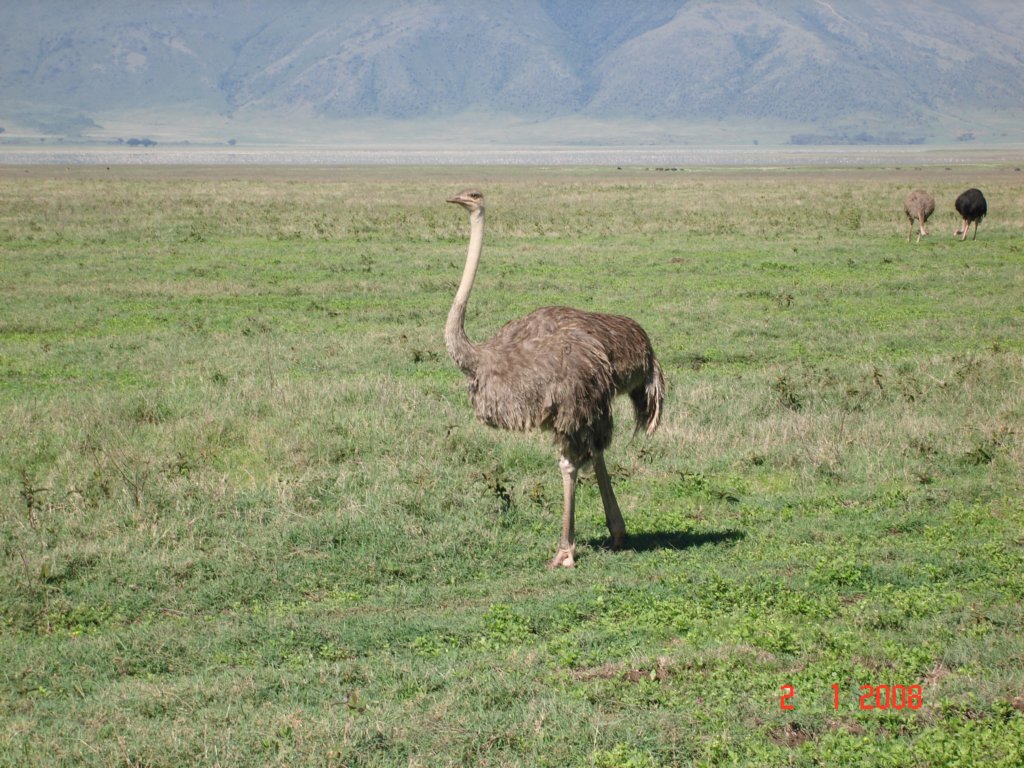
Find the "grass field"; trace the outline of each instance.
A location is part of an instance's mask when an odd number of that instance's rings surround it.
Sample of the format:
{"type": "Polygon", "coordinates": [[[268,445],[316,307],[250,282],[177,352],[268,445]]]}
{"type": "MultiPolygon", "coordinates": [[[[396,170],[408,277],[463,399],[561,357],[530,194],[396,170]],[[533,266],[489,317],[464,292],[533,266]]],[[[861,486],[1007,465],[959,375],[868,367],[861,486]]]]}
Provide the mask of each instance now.
{"type": "Polygon", "coordinates": [[[0,765],[169,766],[1020,766],[1024,750],[1024,174],[1011,167],[723,170],[0,167],[0,765]],[[441,330],[465,259],[467,217],[444,197],[472,183],[488,194],[488,234],[466,327],[476,340],[542,303],[632,315],[648,329],[670,384],[662,427],[653,438],[632,437],[627,402],[616,412],[621,427],[608,459],[631,538],[625,552],[609,552],[597,484],[587,474],[578,499],[578,568],[554,573],[544,567],[557,545],[561,483],[550,438],[491,431],[474,421],[460,372],[446,359],[441,330]],[[955,242],[952,199],[969,185],[984,189],[991,208],[976,241],[955,242]],[[939,202],[930,239],[910,246],[901,201],[914,185],[929,188],[939,202]]]}

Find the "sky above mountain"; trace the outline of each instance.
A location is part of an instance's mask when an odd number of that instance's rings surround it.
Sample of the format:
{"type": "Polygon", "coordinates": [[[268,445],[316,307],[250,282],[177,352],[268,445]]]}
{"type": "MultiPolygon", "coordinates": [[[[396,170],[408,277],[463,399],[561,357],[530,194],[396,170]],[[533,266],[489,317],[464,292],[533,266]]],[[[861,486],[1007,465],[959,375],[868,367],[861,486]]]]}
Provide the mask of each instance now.
{"type": "Polygon", "coordinates": [[[100,139],[135,134],[192,140],[237,135],[303,138],[362,123],[369,135],[428,136],[446,122],[457,123],[462,135],[493,143],[546,133],[561,142],[646,141],[686,134],[686,126],[718,126],[723,135],[769,134],[811,141],[945,142],[956,140],[1020,141],[1024,135],[1024,4],[1014,0],[923,0],[912,4],[878,0],[649,0],[641,4],[607,0],[388,0],[362,1],[286,0],[134,0],[41,0],[5,4],[0,40],[0,139],[22,133],[100,139]]]}

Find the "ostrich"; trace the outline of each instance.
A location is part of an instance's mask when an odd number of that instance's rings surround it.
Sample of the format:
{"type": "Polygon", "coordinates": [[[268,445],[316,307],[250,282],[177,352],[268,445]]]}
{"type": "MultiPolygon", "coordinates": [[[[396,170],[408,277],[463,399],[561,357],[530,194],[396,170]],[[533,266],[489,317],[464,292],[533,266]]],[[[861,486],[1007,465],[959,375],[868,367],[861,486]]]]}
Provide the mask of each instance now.
{"type": "Polygon", "coordinates": [[[968,230],[972,221],[974,224],[974,234],[972,239],[976,239],[978,222],[984,218],[987,212],[987,204],[984,196],[981,191],[975,188],[971,188],[960,194],[955,201],[955,207],[963,220],[962,227],[957,229],[953,236],[961,236],[961,241],[966,240],[968,230]]]}
{"type": "Polygon", "coordinates": [[[628,393],[634,406],[637,429],[652,435],[660,421],[665,381],[646,332],[631,318],[587,312],[561,306],[543,307],[505,325],[488,342],[472,343],[464,330],[466,308],[482,252],[485,208],[483,193],[469,188],[446,200],[469,211],[470,235],[465,268],[444,328],[447,353],[469,379],[469,394],[478,419],[490,426],[521,431],[537,427],[551,431],[560,450],[559,465],[563,482],[562,534],[550,568],[575,566],[575,494],[578,470],[588,463],[593,463],[613,548],[620,549],[627,533],[603,456],[613,432],[612,401],[617,394],[628,393]]]}
{"type": "Polygon", "coordinates": [[[914,189],[908,196],[904,204],[904,210],[909,222],[908,243],[910,242],[913,232],[915,218],[919,224],[919,231],[917,242],[919,243],[922,236],[928,235],[926,224],[928,218],[935,210],[935,201],[932,195],[922,189],[914,189]]]}

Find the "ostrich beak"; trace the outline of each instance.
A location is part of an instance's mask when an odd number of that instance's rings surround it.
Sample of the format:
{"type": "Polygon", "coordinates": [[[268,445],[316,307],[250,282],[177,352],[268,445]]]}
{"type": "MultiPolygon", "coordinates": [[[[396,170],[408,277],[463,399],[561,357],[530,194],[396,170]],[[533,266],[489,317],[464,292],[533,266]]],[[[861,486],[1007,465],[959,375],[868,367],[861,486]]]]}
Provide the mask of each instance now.
{"type": "Polygon", "coordinates": [[[483,198],[481,193],[472,189],[466,189],[446,199],[446,202],[457,204],[468,210],[483,210],[483,198]]]}

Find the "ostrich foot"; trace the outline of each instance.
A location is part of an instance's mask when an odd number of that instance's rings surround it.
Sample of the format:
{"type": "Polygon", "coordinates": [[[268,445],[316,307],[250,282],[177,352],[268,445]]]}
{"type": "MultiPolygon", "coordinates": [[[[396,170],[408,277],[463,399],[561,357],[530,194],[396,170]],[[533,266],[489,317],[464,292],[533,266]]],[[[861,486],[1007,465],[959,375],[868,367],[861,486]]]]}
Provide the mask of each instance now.
{"type": "Polygon", "coordinates": [[[559,549],[554,557],[549,564],[548,569],[555,569],[559,567],[572,568],[575,566],[574,553],[574,547],[564,547],[559,549]]]}
{"type": "Polygon", "coordinates": [[[611,551],[620,551],[624,548],[626,540],[626,535],[624,531],[620,531],[612,534],[611,545],[611,551]]]}

